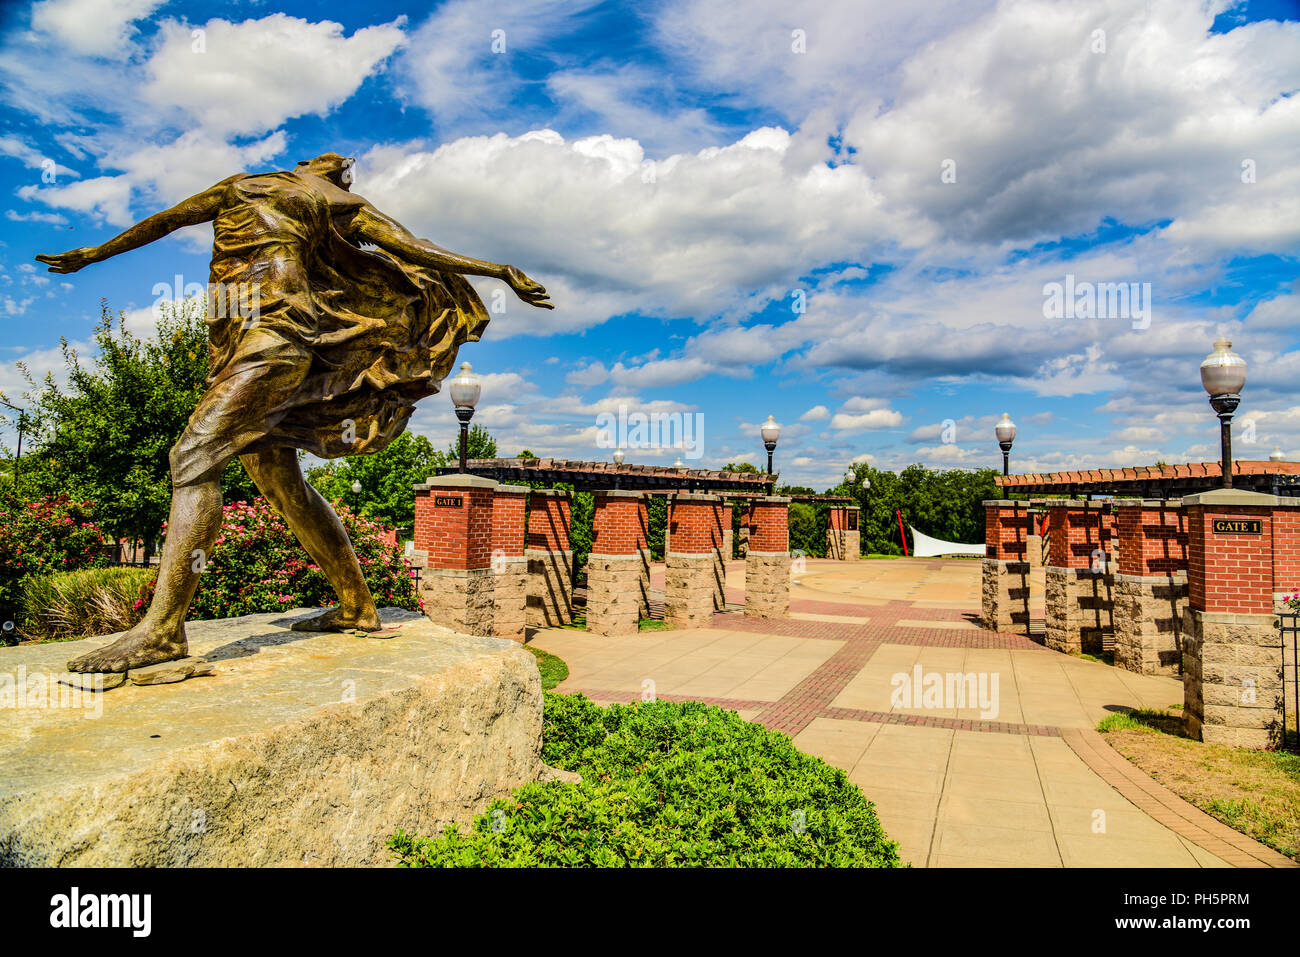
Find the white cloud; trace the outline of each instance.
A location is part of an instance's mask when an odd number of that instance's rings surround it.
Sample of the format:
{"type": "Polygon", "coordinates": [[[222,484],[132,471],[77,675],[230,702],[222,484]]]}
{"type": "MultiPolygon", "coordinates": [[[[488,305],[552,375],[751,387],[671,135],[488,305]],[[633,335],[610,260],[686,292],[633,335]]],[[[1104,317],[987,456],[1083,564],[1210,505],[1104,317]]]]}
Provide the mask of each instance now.
{"type": "Polygon", "coordinates": [[[816,405],[803,413],[800,417],[800,421],[821,421],[830,418],[830,413],[826,406],[822,405],[816,405]]]}
{"type": "Polygon", "coordinates": [[[146,16],[163,4],[165,0],[42,0],[32,5],[31,22],[33,29],[51,35],[75,53],[123,60],[130,52],[129,41],[135,30],[131,23],[146,16]]]}
{"type": "Polygon", "coordinates": [[[882,408],[859,414],[839,412],[835,414],[830,421],[830,428],[839,431],[858,431],[878,429],[896,428],[902,424],[903,419],[901,413],[891,409],[882,408]]]}
{"type": "Polygon", "coordinates": [[[150,78],[141,91],[146,101],[158,107],[179,109],[211,136],[264,133],[290,118],[306,115],[323,115],[353,94],[362,82],[405,43],[404,16],[385,24],[362,28],[345,38],[342,25],[329,21],[313,22],[279,13],[262,18],[235,23],[217,18],[206,22],[203,52],[195,52],[191,25],[167,20],[160,29],[161,41],[145,67],[150,78]]]}

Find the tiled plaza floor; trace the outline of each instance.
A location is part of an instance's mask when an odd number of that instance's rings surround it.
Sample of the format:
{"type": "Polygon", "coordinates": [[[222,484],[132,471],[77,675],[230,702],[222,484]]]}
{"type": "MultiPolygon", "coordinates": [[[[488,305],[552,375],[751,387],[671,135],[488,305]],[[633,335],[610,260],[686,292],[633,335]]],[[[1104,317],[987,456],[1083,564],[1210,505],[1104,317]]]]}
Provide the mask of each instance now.
{"type": "MultiPolygon", "coordinates": [[[[1049,651],[1026,637],[983,630],[978,623],[980,563],[976,561],[901,560],[848,563],[812,560],[792,584],[789,620],[747,620],[739,610],[718,614],[709,629],[646,631],[635,637],[603,638],[573,629],[549,629],[535,634],[531,643],[566,660],[571,673],[558,692],[582,692],[600,703],[639,699],[649,692],[665,700],[699,699],[736,710],[744,717],[789,734],[800,748],[844,769],[876,805],[885,829],[915,866],[1228,866],[1224,861],[1167,827],[1124,797],[1083,760],[1062,733],[1093,728],[1103,716],[1126,707],[1164,708],[1182,701],[1182,683],[1176,678],[1143,676],[1049,651]],[[893,701],[896,682],[920,675],[974,674],[967,701],[893,701]],[[985,693],[981,704],[977,683],[982,675],[985,693]]],[[[727,602],[743,604],[744,563],[728,565],[727,602]]],[[[652,577],[652,587],[663,588],[661,565],[652,577]]]]}

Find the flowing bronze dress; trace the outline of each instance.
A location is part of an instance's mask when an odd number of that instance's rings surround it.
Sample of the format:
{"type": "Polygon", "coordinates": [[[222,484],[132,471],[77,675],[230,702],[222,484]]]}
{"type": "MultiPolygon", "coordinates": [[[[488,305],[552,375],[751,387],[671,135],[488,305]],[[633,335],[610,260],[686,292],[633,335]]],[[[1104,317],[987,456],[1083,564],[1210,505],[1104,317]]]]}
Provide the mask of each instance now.
{"type": "Polygon", "coordinates": [[[452,367],[460,344],[479,339],[489,318],[481,300],[464,277],[413,264],[377,248],[365,249],[349,241],[352,220],[367,201],[321,178],[292,172],[231,176],[215,225],[210,281],[217,290],[255,289],[256,317],[209,315],[210,365],[208,388],[172,455],[174,481],[182,485],[214,477],[233,456],[282,446],[302,449],[327,458],[378,451],[403,431],[419,399],[435,393],[452,367]]]}

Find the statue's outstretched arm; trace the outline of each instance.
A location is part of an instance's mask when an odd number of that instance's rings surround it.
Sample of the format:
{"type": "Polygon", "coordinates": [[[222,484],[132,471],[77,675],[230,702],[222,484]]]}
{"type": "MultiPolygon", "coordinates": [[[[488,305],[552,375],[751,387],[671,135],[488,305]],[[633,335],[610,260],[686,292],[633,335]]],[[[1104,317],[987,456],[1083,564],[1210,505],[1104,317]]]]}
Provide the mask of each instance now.
{"type": "Polygon", "coordinates": [[[513,266],[501,265],[453,253],[427,240],[416,237],[395,220],[371,206],[365,205],[351,222],[357,239],[374,244],[403,260],[441,271],[499,279],[509,284],[521,300],[532,305],[548,309],[554,308],[544,287],[513,266]]]}
{"type": "Polygon", "coordinates": [[[81,248],[57,255],[36,255],[36,260],[48,265],[51,273],[74,273],[90,263],[101,261],[145,245],[163,237],[180,228],[211,220],[217,215],[226,185],[236,177],[231,177],[201,193],[192,196],[171,208],[150,216],[99,246],[81,248]]]}

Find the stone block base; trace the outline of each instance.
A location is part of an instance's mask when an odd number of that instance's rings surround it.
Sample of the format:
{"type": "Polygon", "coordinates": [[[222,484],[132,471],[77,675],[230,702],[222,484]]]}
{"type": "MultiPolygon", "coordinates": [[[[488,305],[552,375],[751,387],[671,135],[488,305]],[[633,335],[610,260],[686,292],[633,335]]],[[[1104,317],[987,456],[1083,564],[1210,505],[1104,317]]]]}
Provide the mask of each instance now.
{"type": "Polygon", "coordinates": [[[1029,563],[986,558],[982,562],[981,626],[990,630],[1027,634],[1029,621],[1029,563]]]}
{"type": "Polygon", "coordinates": [[[1182,630],[1184,613],[1187,607],[1187,589],[1186,572],[1174,575],[1148,576],[1114,575],[1112,590],[1115,666],[1141,674],[1179,675],[1182,669],[1182,630]]]}
{"type": "Polygon", "coordinates": [[[560,627],[572,623],[572,568],[573,554],[571,550],[526,549],[528,565],[527,624],[530,628],[560,627]]]}
{"type": "Polygon", "coordinates": [[[789,597],[791,566],[791,559],[788,553],[766,553],[749,550],[746,558],[745,603],[745,616],[757,618],[789,618],[789,597]]]}
{"type": "Polygon", "coordinates": [[[720,548],[714,555],[713,583],[714,587],[713,599],[714,611],[721,611],[725,609],[726,601],[725,593],[726,573],[725,558],[720,548]]]}
{"type": "Polygon", "coordinates": [[[650,598],[651,594],[650,577],[652,558],[649,549],[644,548],[639,551],[640,567],[640,579],[639,592],[640,618],[650,619],[650,598]]]}
{"type": "Polygon", "coordinates": [[[641,584],[642,560],[640,555],[620,556],[605,556],[592,553],[589,558],[587,569],[586,627],[590,633],[602,635],[625,635],[638,633],[642,607],[641,584]]]}
{"type": "MultiPolygon", "coordinates": [[[[213,676],[145,687],[128,684],[91,696],[98,720],[86,708],[47,706],[0,712],[0,866],[151,867],[207,867],[392,866],[385,842],[399,828],[421,835],[438,835],[450,822],[465,827],[490,803],[541,774],[542,691],[537,666],[531,654],[509,641],[455,634],[412,612],[383,609],[384,625],[401,627],[386,641],[341,634],[291,632],[288,625],[312,610],[298,611],[186,623],[192,652],[213,662],[213,676]]],[[[110,640],[98,639],[0,649],[0,682],[43,675],[54,687],[68,660],[110,640]]]]}
{"type": "Polygon", "coordinates": [[[714,554],[688,555],[669,553],[666,560],[665,608],[664,621],[676,627],[707,627],[711,624],[714,611],[716,560],[714,554]]]}
{"type": "Polygon", "coordinates": [[[859,560],[861,556],[860,531],[828,529],[827,534],[827,557],[834,560],[849,561],[859,560]]]}
{"type": "Polygon", "coordinates": [[[1112,584],[1110,574],[1083,569],[1046,566],[1045,571],[1045,645],[1051,649],[1066,653],[1100,654],[1103,649],[1103,634],[1112,630],[1111,598],[1112,584]]]}
{"type": "Polygon", "coordinates": [[[495,576],[490,568],[465,570],[457,569],[438,569],[425,567],[421,573],[420,593],[424,604],[424,613],[435,623],[461,633],[486,636],[493,634],[493,609],[495,576]]]}
{"type": "Polygon", "coordinates": [[[734,531],[729,528],[723,530],[723,538],[722,553],[725,561],[732,561],[734,557],[734,531]]]}
{"type": "Polygon", "coordinates": [[[1044,566],[1044,541],[1042,535],[1028,535],[1026,538],[1026,556],[1031,569],[1044,566]]]}
{"type": "Polygon", "coordinates": [[[1215,613],[1188,608],[1184,616],[1184,728],[1189,735],[1206,742],[1255,749],[1274,748],[1281,743],[1282,651],[1277,619],[1274,615],[1215,613]]]}
{"type": "Polygon", "coordinates": [[[528,581],[529,583],[528,560],[523,556],[498,556],[493,559],[493,571],[495,575],[493,601],[493,636],[521,642],[526,640],[528,581]]]}

